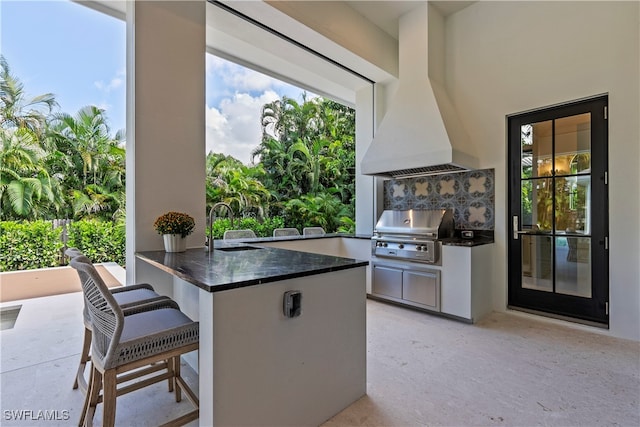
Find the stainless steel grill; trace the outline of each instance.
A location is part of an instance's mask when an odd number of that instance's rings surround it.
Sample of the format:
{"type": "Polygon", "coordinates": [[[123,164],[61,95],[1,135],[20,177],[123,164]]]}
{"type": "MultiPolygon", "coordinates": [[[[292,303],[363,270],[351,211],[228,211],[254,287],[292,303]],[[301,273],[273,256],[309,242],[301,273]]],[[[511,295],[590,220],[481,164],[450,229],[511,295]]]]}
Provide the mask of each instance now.
{"type": "Polygon", "coordinates": [[[441,243],[439,239],[453,237],[454,229],[453,209],[427,210],[414,210],[401,211],[385,210],[380,217],[376,225],[372,239],[372,256],[379,257],[406,260],[432,264],[440,264],[441,243]]]}

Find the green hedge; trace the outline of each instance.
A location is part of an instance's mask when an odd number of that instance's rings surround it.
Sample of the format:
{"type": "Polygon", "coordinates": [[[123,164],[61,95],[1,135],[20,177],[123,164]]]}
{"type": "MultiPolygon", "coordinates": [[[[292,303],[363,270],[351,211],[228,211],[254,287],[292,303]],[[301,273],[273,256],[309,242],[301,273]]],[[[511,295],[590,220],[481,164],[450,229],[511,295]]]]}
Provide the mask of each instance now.
{"type": "MultiPolygon", "coordinates": [[[[61,237],[62,227],[54,229],[50,221],[23,221],[19,222],[3,221],[0,225],[0,271],[14,271],[59,266],[61,258],[66,261],[61,255],[64,247],[61,237]]],[[[96,220],[73,221],[68,227],[67,247],[74,247],[80,250],[93,262],[115,262],[123,266],[125,265],[125,227],[121,224],[96,220]]],[[[284,227],[284,219],[280,217],[272,217],[261,221],[254,218],[243,218],[234,220],[234,229],[252,229],[258,237],[272,237],[273,229],[284,227]]],[[[214,238],[222,239],[224,231],[232,229],[229,218],[219,218],[214,223],[214,238]]]]}
{"type": "MultiPolygon", "coordinates": [[[[64,249],[64,245],[61,238],[62,228],[53,229],[51,221],[23,221],[19,222],[3,221],[0,225],[0,271],[14,271],[59,266],[61,260],[66,261],[61,255],[64,249]]],[[[73,221],[68,227],[68,239],[67,246],[77,248],[87,255],[92,262],[115,262],[121,265],[125,266],[125,227],[112,222],[106,222],[95,220],[73,221]]]]}
{"type": "Polygon", "coordinates": [[[70,224],[68,232],[68,247],[74,247],[78,249],[82,252],[94,263],[105,262],[115,262],[123,266],[125,265],[125,228],[123,224],[94,220],[84,220],[80,221],[75,221],[70,224]]]}
{"type": "Polygon", "coordinates": [[[0,224],[0,271],[10,271],[51,267],[59,266],[60,251],[64,247],[60,237],[61,228],[53,229],[51,222],[47,221],[17,222],[3,220],[0,224]]]}

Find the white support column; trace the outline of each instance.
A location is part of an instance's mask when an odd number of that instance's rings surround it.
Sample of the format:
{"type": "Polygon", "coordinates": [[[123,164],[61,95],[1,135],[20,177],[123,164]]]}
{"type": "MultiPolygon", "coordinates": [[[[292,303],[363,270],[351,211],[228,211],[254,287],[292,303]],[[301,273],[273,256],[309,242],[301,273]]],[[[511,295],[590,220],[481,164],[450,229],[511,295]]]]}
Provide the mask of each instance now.
{"type": "Polygon", "coordinates": [[[355,209],[356,223],[356,234],[371,234],[376,221],[374,217],[376,211],[375,180],[372,176],[361,175],[361,162],[373,138],[374,122],[374,100],[373,85],[356,91],[356,203],[355,209]]]}
{"type": "Polygon", "coordinates": [[[188,240],[188,247],[202,246],[204,242],[205,218],[205,13],[206,0],[182,1],[127,1],[127,245],[127,283],[145,281],[144,268],[136,270],[135,251],[163,249],[162,237],[153,230],[153,222],[160,215],[171,210],[186,212],[196,219],[196,228],[188,240]]]}

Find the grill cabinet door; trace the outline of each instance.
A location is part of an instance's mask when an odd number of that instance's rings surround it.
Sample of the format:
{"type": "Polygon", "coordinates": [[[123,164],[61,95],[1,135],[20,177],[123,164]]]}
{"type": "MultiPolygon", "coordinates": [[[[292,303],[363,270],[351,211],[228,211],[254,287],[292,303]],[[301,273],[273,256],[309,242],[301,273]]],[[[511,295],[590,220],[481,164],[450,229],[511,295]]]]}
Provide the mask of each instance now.
{"type": "Polygon", "coordinates": [[[440,311],[440,288],[439,271],[435,270],[409,271],[403,271],[402,286],[402,295],[403,299],[422,305],[434,310],[440,311]]]}
{"type": "Polygon", "coordinates": [[[402,269],[384,266],[373,264],[373,274],[372,293],[400,299],[402,296],[402,269]]]}

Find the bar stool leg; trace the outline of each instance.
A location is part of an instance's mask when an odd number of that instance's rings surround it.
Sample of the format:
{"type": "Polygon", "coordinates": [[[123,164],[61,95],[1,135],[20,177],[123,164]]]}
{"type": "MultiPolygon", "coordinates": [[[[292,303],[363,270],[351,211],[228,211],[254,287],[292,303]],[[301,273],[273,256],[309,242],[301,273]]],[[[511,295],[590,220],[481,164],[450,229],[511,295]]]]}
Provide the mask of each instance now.
{"type": "Polygon", "coordinates": [[[116,401],[117,393],[116,388],[117,384],[116,373],[116,369],[107,369],[103,374],[103,427],[112,427],[115,425],[116,405],[116,401]]]}
{"type": "Polygon", "coordinates": [[[180,402],[182,398],[182,392],[180,384],[177,380],[181,375],[181,362],[180,355],[179,355],[172,358],[172,362],[174,366],[174,374],[173,379],[175,386],[175,396],[176,402],[180,402]]]}
{"type": "Polygon", "coordinates": [[[167,370],[170,375],[171,375],[168,380],[168,389],[169,393],[174,391],[175,383],[175,371],[173,358],[170,358],[165,361],[167,366],[167,370]]]}
{"type": "Polygon", "coordinates": [[[90,383],[91,385],[89,390],[86,395],[85,402],[86,411],[84,411],[84,417],[82,425],[90,427],[93,425],[93,417],[94,417],[99,398],[100,391],[102,388],[102,376],[100,372],[92,365],[90,383]]]}
{"type": "Polygon", "coordinates": [[[85,327],[84,334],[82,352],[80,358],[77,374],[73,385],[73,389],[77,389],[80,385],[81,390],[86,392],[88,389],[87,383],[84,378],[84,374],[87,364],[90,360],[90,356],[89,354],[91,345],[92,333],[91,329],[85,327]]]}

